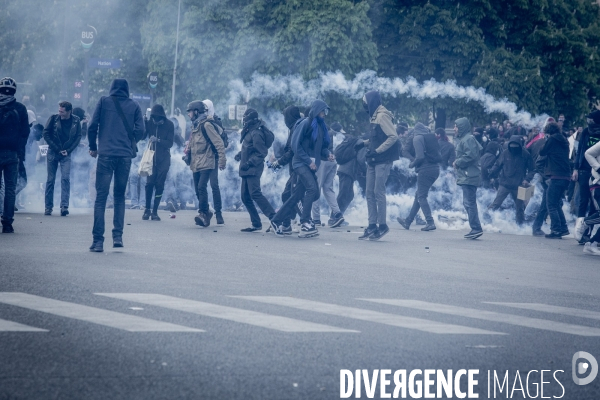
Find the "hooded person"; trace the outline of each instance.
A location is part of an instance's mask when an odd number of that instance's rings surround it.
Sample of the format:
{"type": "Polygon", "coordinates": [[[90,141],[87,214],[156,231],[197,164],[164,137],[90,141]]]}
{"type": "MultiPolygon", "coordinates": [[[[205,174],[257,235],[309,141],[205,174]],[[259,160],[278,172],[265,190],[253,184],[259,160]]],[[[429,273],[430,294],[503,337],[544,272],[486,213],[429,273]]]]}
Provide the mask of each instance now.
{"type": "Polygon", "coordinates": [[[489,172],[496,162],[498,158],[502,153],[502,146],[497,140],[498,131],[494,128],[490,128],[489,131],[490,138],[494,137],[496,139],[491,139],[485,149],[484,153],[481,157],[479,162],[481,169],[481,187],[488,189],[496,189],[498,184],[495,179],[493,179],[489,172]]]}
{"type": "Polygon", "coordinates": [[[489,207],[490,210],[498,210],[508,195],[514,200],[516,209],[516,221],[518,225],[522,225],[524,221],[524,215],[525,205],[523,200],[518,199],[518,190],[519,186],[527,187],[535,174],[534,164],[530,155],[527,150],[523,148],[521,135],[512,135],[507,144],[507,150],[502,153],[493,166],[490,171],[491,176],[499,175],[499,187],[495,199],[489,207]]]}
{"type": "Polygon", "coordinates": [[[94,207],[93,243],[89,250],[93,252],[103,252],[105,221],[105,210],[112,179],[114,175],[114,211],[113,247],[124,247],[122,238],[125,212],[125,193],[129,176],[132,160],[137,155],[137,143],[143,136],[145,131],[142,111],[137,103],[129,98],[129,86],[126,79],[114,79],[111,85],[109,96],[103,96],[99,99],[93,116],[88,128],[88,136],[90,155],[97,159],[95,187],[97,192],[94,207]]]}
{"type": "Polygon", "coordinates": [[[463,204],[467,213],[471,231],[464,236],[467,239],[475,239],[481,237],[483,232],[479,218],[476,198],[477,188],[480,183],[481,171],[479,165],[480,155],[482,148],[471,132],[472,130],[471,125],[468,119],[463,117],[456,120],[454,130],[457,141],[456,148],[456,159],[453,165],[455,170],[457,185],[461,186],[463,194],[463,204]]]}
{"type": "MultiPolygon", "coordinates": [[[[586,160],[590,166],[591,174],[589,185],[592,199],[596,210],[600,210],[600,141],[585,151],[585,156],[586,160]]],[[[589,238],[584,245],[584,253],[600,256],[600,249],[598,245],[600,242],[600,229],[598,229],[593,237],[589,238]]],[[[595,213],[585,218],[584,222],[588,229],[590,237],[595,225],[600,224],[600,212],[596,211],[595,213]]]]}
{"type": "Polygon", "coordinates": [[[369,116],[371,125],[369,139],[358,141],[354,148],[358,151],[363,146],[367,147],[366,159],[367,165],[366,193],[368,209],[368,226],[358,240],[378,240],[390,231],[387,224],[386,205],[386,184],[393,162],[399,159],[401,150],[398,144],[398,136],[392,121],[392,114],[382,104],[380,93],[376,91],[369,91],[363,97],[363,107],[369,116]]]}
{"type": "Polygon", "coordinates": [[[148,147],[154,151],[152,174],[147,177],[145,188],[145,209],[142,219],[147,220],[160,221],[157,211],[163,195],[165,183],[171,162],[171,155],[170,150],[174,142],[174,123],[167,118],[163,106],[159,104],[155,104],[151,109],[150,118],[147,122],[146,127],[146,134],[144,138],[148,140],[148,147]]]}
{"type": "Polygon", "coordinates": [[[260,179],[264,170],[264,162],[269,150],[274,140],[274,134],[268,129],[260,118],[256,110],[252,108],[248,108],[244,114],[243,119],[243,126],[240,139],[241,147],[241,151],[235,156],[235,160],[239,162],[239,175],[242,179],[241,188],[241,199],[250,216],[252,226],[241,230],[243,232],[252,232],[262,230],[262,223],[260,217],[256,208],[255,203],[258,205],[264,215],[271,219],[275,214],[273,207],[262,193],[260,183],[260,179]]]}
{"type": "Polygon", "coordinates": [[[298,201],[302,200],[302,207],[300,220],[301,224],[299,238],[308,238],[318,236],[318,231],[311,220],[312,203],[320,198],[316,175],[322,160],[334,161],[334,157],[329,150],[329,146],[331,139],[324,118],[329,112],[329,107],[324,101],[316,100],[311,104],[309,116],[297,122],[294,127],[291,142],[293,154],[292,165],[297,181],[290,197],[282,206],[271,220],[271,227],[274,234],[280,237],[284,235],[281,228],[283,221],[289,218],[298,201]]]}
{"type": "Polygon", "coordinates": [[[208,227],[213,214],[209,208],[207,186],[211,175],[218,166],[218,170],[224,170],[226,166],[226,160],[224,143],[221,137],[223,129],[214,121],[213,117],[208,115],[208,109],[205,103],[198,100],[189,103],[187,109],[188,115],[192,121],[192,128],[189,143],[185,153],[189,156],[189,164],[193,174],[194,183],[199,203],[199,207],[198,214],[195,218],[196,225],[208,227]]]}
{"type": "Polygon", "coordinates": [[[437,138],[440,150],[441,160],[440,167],[444,170],[448,169],[453,163],[456,157],[455,147],[450,141],[445,131],[446,130],[442,128],[438,128],[434,131],[437,138]]]}
{"type": "Polygon", "coordinates": [[[573,179],[579,183],[579,200],[577,210],[577,217],[582,218],[594,214],[597,210],[591,195],[589,184],[592,172],[590,165],[585,156],[586,151],[596,144],[600,142],[600,110],[595,110],[586,116],[588,126],[582,132],[580,136],[574,164],[573,179]]]}
{"type": "Polygon", "coordinates": [[[430,129],[420,122],[415,125],[413,143],[415,150],[415,160],[409,165],[409,169],[414,167],[417,174],[417,188],[412,207],[406,220],[398,217],[398,221],[405,229],[409,229],[420,208],[426,218],[426,226],[421,229],[423,231],[431,231],[436,229],[431,210],[427,200],[428,192],[439,176],[441,157],[439,144],[435,134],[431,133],[430,129]]]}
{"type": "MultiPolygon", "coordinates": [[[[339,123],[340,132],[344,135],[343,141],[335,147],[334,153],[338,166],[337,173],[339,180],[339,186],[337,200],[338,205],[342,214],[347,210],[354,197],[354,183],[362,172],[358,160],[358,152],[353,148],[359,139],[357,136],[347,134],[339,123]]],[[[335,130],[335,123],[331,128],[335,130]]]]}

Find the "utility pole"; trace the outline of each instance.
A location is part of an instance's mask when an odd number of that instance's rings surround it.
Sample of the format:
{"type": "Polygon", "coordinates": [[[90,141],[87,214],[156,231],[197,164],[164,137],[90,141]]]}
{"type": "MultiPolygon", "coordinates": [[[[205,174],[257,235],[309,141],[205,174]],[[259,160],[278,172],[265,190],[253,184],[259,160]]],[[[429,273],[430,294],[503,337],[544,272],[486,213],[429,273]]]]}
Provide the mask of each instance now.
{"type": "Polygon", "coordinates": [[[68,58],[67,41],[67,24],[68,4],[68,0],[65,0],[64,16],[63,39],[63,44],[62,77],[61,88],[59,96],[59,100],[62,101],[67,100],[67,78],[68,80],[67,73],[67,62],[68,58]]]}
{"type": "Polygon", "coordinates": [[[173,74],[172,90],[171,109],[170,113],[171,117],[174,116],[175,102],[175,96],[176,74],[177,67],[178,49],[178,39],[179,35],[180,17],[181,0],[179,0],[178,11],[177,25],[176,38],[176,43],[175,56],[173,74]]]}

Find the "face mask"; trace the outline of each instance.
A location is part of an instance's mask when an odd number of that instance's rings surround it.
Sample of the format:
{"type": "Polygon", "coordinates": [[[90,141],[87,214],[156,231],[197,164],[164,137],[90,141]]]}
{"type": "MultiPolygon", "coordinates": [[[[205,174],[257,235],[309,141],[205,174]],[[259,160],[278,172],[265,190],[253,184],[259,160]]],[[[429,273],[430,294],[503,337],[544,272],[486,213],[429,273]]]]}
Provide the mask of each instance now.
{"type": "Polygon", "coordinates": [[[516,146],[509,146],[509,151],[513,154],[518,154],[520,150],[520,147],[516,146]]]}

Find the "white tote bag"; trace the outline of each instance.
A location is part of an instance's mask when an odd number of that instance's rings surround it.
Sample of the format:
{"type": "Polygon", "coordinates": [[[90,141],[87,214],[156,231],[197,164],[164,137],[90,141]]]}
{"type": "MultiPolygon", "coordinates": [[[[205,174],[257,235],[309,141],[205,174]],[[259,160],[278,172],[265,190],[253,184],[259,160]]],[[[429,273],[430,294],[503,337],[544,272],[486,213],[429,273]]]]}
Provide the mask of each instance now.
{"type": "Polygon", "coordinates": [[[150,148],[150,142],[144,152],[138,168],[138,174],[143,177],[151,176],[152,175],[154,155],[155,151],[150,148]]]}

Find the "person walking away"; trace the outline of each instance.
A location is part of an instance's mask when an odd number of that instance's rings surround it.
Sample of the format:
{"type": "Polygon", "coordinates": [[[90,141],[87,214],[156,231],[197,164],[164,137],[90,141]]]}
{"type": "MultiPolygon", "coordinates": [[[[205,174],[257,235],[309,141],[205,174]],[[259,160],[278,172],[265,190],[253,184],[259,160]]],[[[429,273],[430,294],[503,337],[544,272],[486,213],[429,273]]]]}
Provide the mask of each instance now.
{"type": "Polygon", "coordinates": [[[369,115],[371,126],[369,139],[365,141],[359,140],[355,146],[355,150],[360,150],[363,146],[367,146],[366,160],[367,164],[366,193],[369,225],[358,239],[363,240],[379,240],[390,231],[387,224],[386,205],[386,184],[393,162],[399,159],[401,150],[397,143],[398,137],[392,121],[392,114],[382,104],[381,97],[378,91],[370,91],[363,96],[363,107],[369,115]]]}
{"type": "Polygon", "coordinates": [[[409,168],[415,168],[417,175],[417,188],[412,207],[406,219],[397,218],[398,222],[406,229],[409,229],[420,208],[425,216],[426,226],[420,229],[423,231],[432,231],[436,229],[431,210],[427,198],[429,191],[439,176],[442,157],[440,153],[440,146],[435,134],[431,133],[430,129],[419,122],[415,125],[413,133],[414,134],[413,143],[415,151],[415,159],[409,166],[409,168]]]}
{"type": "Polygon", "coordinates": [[[448,136],[443,128],[438,128],[434,131],[437,138],[440,150],[440,154],[441,158],[440,166],[443,170],[447,170],[453,163],[456,158],[456,154],[455,147],[449,140],[448,136]]]}
{"type": "Polygon", "coordinates": [[[337,199],[336,198],[341,213],[344,214],[354,197],[354,181],[356,181],[359,173],[359,167],[357,158],[358,154],[354,147],[359,139],[358,137],[348,134],[342,130],[340,132],[344,135],[344,139],[339,145],[335,147],[334,153],[338,167],[337,173],[339,180],[339,189],[337,199]]]}
{"type": "Polygon", "coordinates": [[[195,218],[196,225],[208,227],[213,214],[209,208],[207,186],[211,175],[216,166],[221,170],[225,170],[226,164],[225,149],[223,141],[221,137],[222,129],[208,113],[208,109],[205,104],[201,100],[196,100],[189,103],[187,109],[188,115],[192,122],[192,130],[188,147],[190,162],[190,168],[193,173],[194,184],[199,204],[198,214],[195,218]]]}
{"type": "Polygon", "coordinates": [[[103,249],[105,226],[105,209],[111,183],[114,177],[113,195],[114,199],[114,211],[112,236],[113,240],[113,247],[123,247],[123,233],[125,209],[125,193],[132,160],[137,154],[137,143],[144,135],[144,123],[141,109],[138,104],[129,98],[129,86],[126,79],[114,79],[111,85],[109,96],[102,96],[98,102],[88,129],[90,155],[97,159],[95,187],[96,195],[94,206],[93,243],[89,251],[102,253],[103,249]]]}
{"type": "Polygon", "coordinates": [[[255,205],[255,202],[267,218],[272,219],[275,214],[273,207],[262,193],[260,185],[260,179],[264,170],[264,161],[270,148],[274,141],[274,134],[267,128],[255,109],[248,108],[244,114],[243,119],[243,128],[241,134],[240,142],[242,146],[241,151],[235,156],[235,160],[239,162],[239,175],[242,179],[241,188],[241,199],[250,216],[252,226],[241,230],[243,232],[252,232],[262,230],[262,223],[255,205]]]}
{"type": "Polygon", "coordinates": [[[546,202],[547,208],[551,221],[551,232],[544,236],[549,239],[561,239],[562,237],[570,234],[562,208],[562,201],[571,179],[571,171],[569,163],[569,144],[557,123],[553,122],[547,124],[545,128],[546,142],[544,146],[540,151],[540,155],[547,157],[546,161],[545,174],[550,177],[550,182],[546,194],[546,202]]]}
{"type": "Polygon", "coordinates": [[[579,137],[579,141],[574,163],[573,180],[578,182],[579,190],[579,200],[577,208],[577,215],[578,219],[594,214],[597,210],[591,197],[591,192],[589,187],[589,183],[592,171],[590,165],[585,156],[585,152],[600,141],[600,110],[595,110],[586,116],[588,126],[584,129],[579,137]]]}
{"type": "Polygon", "coordinates": [[[165,183],[170,166],[171,160],[170,150],[173,145],[174,139],[174,123],[167,119],[162,105],[157,104],[152,107],[150,118],[146,125],[146,137],[151,147],[154,151],[152,173],[147,179],[145,187],[146,208],[142,217],[143,220],[147,220],[160,221],[157,211],[163,195],[165,183]]]}
{"type": "MultiPolygon", "coordinates": [[[[216,221],[218,225],[224,225],[224,220],[222,214],[222,202],[218,178],[218,174],[219,170],[218,166],[219,162],[219,157],[217,153],[215,162],[215,166],[211,173],[209,180],[211,188],[216,221]]],[[[206,105],[207,109],[208,116],[213,118],[214,122],[221,128],[221,132],[223,131],[223,127],[220,118],[215,114],[214,110],[214,106],[212,101],[208,99],[202,101],[206,105]]],[[[227,145],[224,141],[224,146],[226,149],[227,145]]]]}
{"type": "Polygon", "coordinates": [[[27,109],[22,103],[16,101],[15,95],[17,88],[17,84],[15,80],[9,77],[5,77],[0,80],[0,182],[3,181],[4,192],[3,211],[0,221],[2,225],[2,233],[14,233],[13,226],[17,183],[18,179],[19,159],[19,153],[23,152],[29,135],[29,125],[27,109]]]}
{"type": "Polygon", "coordinates": [[[54,194],[54,189],[57,171],[60,164],[61,176],[61,201],[60,206],[61,212],[61,216],[67,216],[69,212],[71,163],[72,159],[71,154],[77,147],[81,139],[81,130],[80,119],[76,115],[72,114],[72,104],[66,101],[59,102],[58,114],[52,115],[49,119],[43,133],[44,139],[49,146],[47,156],[47,178],[45,192],[45,215],[50,216],[53,210],[54,194]]]}
{"type": "Polygon", "coordinates": [[[477,187],[479,186],[481,173],[479,165],[481,146],[471,133],[471,125],[468,119],[463,117],[456,120],[454,129],[456,137],[458,141],[456,147],[456,159],[453,165],[456,175],[456,179],[457,185],[461,186],[463,194],[463,204],[467,213],[471,231],[464,236],[467,239],[476,239],[482,236],[483,232],[479,218],[477,204],[477,187]]]}

